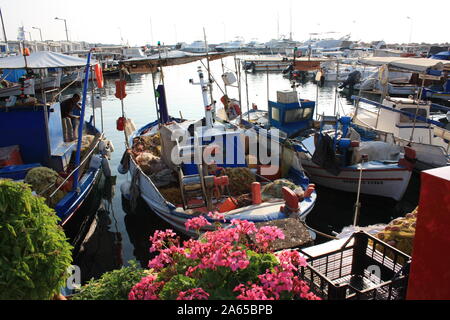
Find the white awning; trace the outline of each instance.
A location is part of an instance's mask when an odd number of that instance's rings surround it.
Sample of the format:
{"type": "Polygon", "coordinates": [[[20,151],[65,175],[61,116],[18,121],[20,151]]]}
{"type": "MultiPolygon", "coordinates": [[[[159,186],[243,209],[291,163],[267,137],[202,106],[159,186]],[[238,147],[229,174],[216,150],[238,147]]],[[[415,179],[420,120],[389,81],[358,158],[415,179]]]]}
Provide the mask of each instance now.
{"type": "Polygon", "coordinates": [[[450,61],[424,58],[388,57],[374,57],[370,58],[361,59],[361,63],[369,65],[376,66],[388,65],[389,68],[405,70],[405,71],[423,73],[430,69],[437,70],[450,70],[450,61]]]}
{"type": "MultiPolygon", "coordinates": [[[[81,67],[86,65],[87,61],[88,60],[59,53],[44,51],[40,52],[35,52],[26,57],[22,56],[13,56],[2,58],[0,60],[0,69],[22,69],[27,68],[34,69],[57,68],[81,67]],[[25,62],[25,57],[26,59],[26,65],[25,62]]],[[[97,61],[91,60],[91,65],[97,64],[97,61]]]]}

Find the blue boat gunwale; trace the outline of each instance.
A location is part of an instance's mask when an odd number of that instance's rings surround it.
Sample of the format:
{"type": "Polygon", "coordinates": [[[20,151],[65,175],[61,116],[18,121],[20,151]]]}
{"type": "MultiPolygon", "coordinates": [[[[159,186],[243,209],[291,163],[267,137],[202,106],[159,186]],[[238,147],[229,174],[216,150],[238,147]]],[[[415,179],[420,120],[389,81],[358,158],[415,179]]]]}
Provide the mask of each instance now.
{"type": "MultiPolygon", "coordinates": [[[[77,209],[79,208],[90,193],[97,180],[102,169],[102,164],[100,163],[97,168],[89,168],[80,178],[78,187],[79,193],[72,190],[61,199],[58,203],[55,208],[56,213],[61,219],[60,225],[63,225],[68,222],[77,209]],[[75,199],[71,202],[70,201],[71,199],[75,199]]],[[[93,119],[92,115],[89,121],[85,121],[85,125],[86,131],[96,134],[101,134],[100,130],[92,124],[93,119]]]]}

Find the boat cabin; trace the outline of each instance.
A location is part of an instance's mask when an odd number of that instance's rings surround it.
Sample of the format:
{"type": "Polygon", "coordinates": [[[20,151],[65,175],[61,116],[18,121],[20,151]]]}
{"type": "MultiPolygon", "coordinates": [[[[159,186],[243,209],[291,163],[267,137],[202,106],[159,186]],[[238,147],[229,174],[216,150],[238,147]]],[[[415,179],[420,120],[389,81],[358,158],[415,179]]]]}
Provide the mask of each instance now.
{"type": "Polygon", "coordinates": [[[200,122],[187,121],[179,123],[174,123],[161,127],[161,140],[164,150],[168,150],[169,154],[162,155],[166,164],[173,168],[172,150],[175,146],[175,150],[180,157],[182,161],[181,167],[185,175],[199,174],[197,165],[202,163],[201,159],[196,159],[195,156],[208,153],[206,157],[215,162],[218,167],[242,167],[246,166],[245,155],[245,141],[241,131],[226,127],[227,125],[216,122],[212,128],[205,127],[200,122]],[[172,137],[179,134],[183,137],[176,142],[172,142],[172,137]],[[211,149],[204,151],[208,146],[217,148],[215,150],[211,149]],[[201,152],[195,153],[196,148],[203,148],[201,152]]]}
{"type": "Polygon", "coordinates": [[[269,101],[269,120],[270,126],[274,127],[285,133],[288,137],[292,137],[307,129],[311,128],[314,114],[315,102],[313,101],[302,99],[299,100],[297,91],[293,90],[288,91],[277,91],[277,102],[269,101]]]}
{"type": "Polygon", "coordinates": [[[0,150],[15,150],[21,156],[11,163],[7,162],[3,163],[3,169],[0,165],[0,178],[9,178],[18,180],[24,179],[28,170],[35,167],[44,166],[52,168],[57,172],[62,172],[67,170],[72,152],[77,147],[75,142],[65,143],[63,133],[60,104],[56,103],[50,106],[43,104],[30,106],[0,107],[0,150]]]}
{"type": "Polygon", "coordinates": [[[382,104],[393,109],[391,110],[389,108],[381,108],[378,129],[387,132],[392,132],[394,135],[404,139],[410,139],[414,127],[414,141],[421,141],[425,143],[431,143],[429,134],[430,124],[427,123],[418,119],[414,122],[414,115],[424,118],[429,118],[430,112],[430,104],[421,102],[418,105],[417,102],[409,98],[395,98],[387,97],[382,104]],[[392,110],[396,110],[399,112],[393,111],[392,110]]]}

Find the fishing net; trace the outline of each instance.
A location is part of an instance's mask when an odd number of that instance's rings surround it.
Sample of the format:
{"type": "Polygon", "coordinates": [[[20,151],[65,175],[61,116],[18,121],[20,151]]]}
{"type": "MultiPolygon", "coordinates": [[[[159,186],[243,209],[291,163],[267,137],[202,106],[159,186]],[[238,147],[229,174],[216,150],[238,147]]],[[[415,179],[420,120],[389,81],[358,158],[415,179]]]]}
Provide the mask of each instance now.
{"type": "Polygon", "coordinates": [[[415,231],[418,211],[418,207],[414,211],[408,214],[404,217],[395,219],[386,226],[385,229],[377,234],[376,237],[383,241],[408,255],[412,254],[414,235],[415,237],[415,231]]]}
{"type": "Polygon", "coordinates": [[[262,188],[262,199],[263,201],[267,201],[271,199],[281,199],[283,198],[282,189],[283,187],[287,187],[293,191],[298,191],[302,188],[288,180],[284,179],[278,179],[280,180],[275,180],[275,181],[266,185],[262,188]]]}
{"type": "Polygon", "coordinates": [[[168,202],[173,204],[176,205],[181,203],[181,196],[180,189],[177,187],[174,187],[170,188],[160,189],[160,192],[161,194],[168,202]]]}
{"type": "Polygon", "coordinates": [[[51,169],[46,167],[38,167],[30,170],[25,177],[24,182],[30,185],[33,191],[38,195],[43,197],[47,200],[47,204],[51,207],[55,207],[58,202],[64,197],[66,193],[62,189],[58,190],[54,196],[50,198],[50,196],[63,181],[63,177],[60,177],[58,173],[51,169]]]}
{"type": "Polygon", "coordinates": [[[240,167],[236,168],[224,168],[224,175],[227,175],[229,179],[229,187],[231,195],[235,196],[250,193],[251,189],[251,184],[256,181],[255,175],[251,171],[251,170],[245,167],[240,167]]]}

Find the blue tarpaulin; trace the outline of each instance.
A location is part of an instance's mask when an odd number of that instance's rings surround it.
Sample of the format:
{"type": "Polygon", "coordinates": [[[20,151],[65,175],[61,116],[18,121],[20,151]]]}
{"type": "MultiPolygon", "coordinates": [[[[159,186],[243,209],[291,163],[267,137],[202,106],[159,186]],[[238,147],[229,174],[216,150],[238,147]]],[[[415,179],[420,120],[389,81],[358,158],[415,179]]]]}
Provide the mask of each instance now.
{"type": "Polygon", "coordinates": [[[442,52],[441,52],[431,56],[432,59],[445,60],[450,60],[450,51],[444,51],[442,52]]]}
{"type": "Polygon", "coordinates": [[[26,71],[23,69],[3,69],[3,73],[1,77],[1,78],[6,80],[12,82],[16,83],[19,82],[19,78],[26,74],[26,71]]]}

